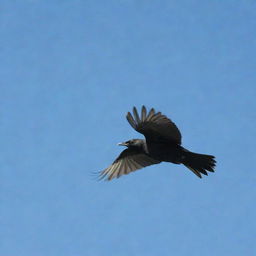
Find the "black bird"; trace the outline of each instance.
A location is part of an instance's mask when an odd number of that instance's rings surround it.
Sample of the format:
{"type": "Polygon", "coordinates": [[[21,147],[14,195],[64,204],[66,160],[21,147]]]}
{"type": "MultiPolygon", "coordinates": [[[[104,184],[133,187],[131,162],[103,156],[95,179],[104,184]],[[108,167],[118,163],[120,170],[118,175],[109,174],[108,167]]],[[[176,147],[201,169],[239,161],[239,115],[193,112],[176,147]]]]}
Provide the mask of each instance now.
{"type": "Polygon", "coordinates": [[[134,139],[118,144],[127,147],[110,166],[101,172],[100,173],[100,179],[112,180],[114,178],[118,178],[122,175],[126,174],[150,165],[157,164],[161,162],[170,162],[176,164],[182,164],[184,165],[200,178],[202,178],[201,174],[208,175],[206,171],[214,172],[215,162],[216,164],[215,157],[211,155],[200,154],[191,152],[183,147],[181,145],[181,134],[178,128],[173,122],[160,112],[155,112],[153,107],[148,113],[144,105],[141,110],[141,116],[140,118],[136,108],[133,106],[133,112],[134,118],[130,112],[128,112],[126,117],[130,125],[137,131],[145,136],[146,140],[140,139],[134,139]]]}

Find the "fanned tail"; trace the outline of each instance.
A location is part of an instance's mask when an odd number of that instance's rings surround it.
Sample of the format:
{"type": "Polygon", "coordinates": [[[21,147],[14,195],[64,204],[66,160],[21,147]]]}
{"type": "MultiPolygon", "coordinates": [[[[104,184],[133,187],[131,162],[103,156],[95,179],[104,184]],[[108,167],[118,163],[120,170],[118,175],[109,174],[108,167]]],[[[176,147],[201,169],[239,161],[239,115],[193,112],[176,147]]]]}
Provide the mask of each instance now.
{"type": "Polygon", "coordinates": [[[185,150],[184,153],[182,161],[182,163],[196,175],[200,178],[202,178],[201,174],[208,175],[207,171],[212,172],[214,172],[214,169],[216,165],[216,161],[214,156],[210,155],[201,154],[195,153],[185,150]]]}

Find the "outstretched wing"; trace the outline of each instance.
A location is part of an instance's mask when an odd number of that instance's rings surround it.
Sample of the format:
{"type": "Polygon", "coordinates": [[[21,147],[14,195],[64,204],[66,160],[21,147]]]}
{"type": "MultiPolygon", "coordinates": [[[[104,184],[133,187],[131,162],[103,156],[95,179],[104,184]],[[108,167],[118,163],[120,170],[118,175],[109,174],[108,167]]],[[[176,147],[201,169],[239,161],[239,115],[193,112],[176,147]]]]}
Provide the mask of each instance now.
{"type": "Polygon", "coordinates": [[[160,163],[160,161],[153,159],[144,153],[140,150],[135,148],[128,148],[124,150],[112,164],[112,165],[107,168],[100,173],[100,179],[104,179],[111,180],[114,178],[118,178],[122,175],[129,174],[129,173],[147,166],[160,163]]]}
{"type": "Polygon", "coordinates": [[[179,130],[175,124],[173,122],[160,112],[155,112],[154,108],[151,109],[147,115],[147,109],[143,105],[141,112],[141,116],[140,118],[136,108],[134,106],[133,108],[133,112],[134,118],[130,112],[127,113],[127,119],[131,126],[137,131],[141,133],[145,136],[147,140],[155,141],[162,140],[167,140],[171,141],[180,145],[181,143],[181,134],[179,130]]]}

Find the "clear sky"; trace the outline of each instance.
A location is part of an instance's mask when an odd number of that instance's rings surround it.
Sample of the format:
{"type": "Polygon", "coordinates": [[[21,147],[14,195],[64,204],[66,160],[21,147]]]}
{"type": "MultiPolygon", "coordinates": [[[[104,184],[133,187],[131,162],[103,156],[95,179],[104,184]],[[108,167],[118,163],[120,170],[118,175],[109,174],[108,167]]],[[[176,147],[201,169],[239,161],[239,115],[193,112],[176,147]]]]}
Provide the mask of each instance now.
{"type": "Polygon", "coordinates": [[[256,126],[256,2],[252,0],[196,1],[175,1],[121,0],[117,1],[77,0],[72,1],[42,0],[28,0],[20,1],[0,0],[0,132],[1,136],[0,151],[0,214],[1,219],[0,256],[7,256],[132,256],[141,256],[256,255],[256,205],[256,159],[255,148],[256,126]],[[146,168],[111,182],[97,182],[90,176],[91,172],[103,170],[115,159],[122,149],[115,144],[129,139],[143,137],[131,128],[125,118],[126,113],[134,106],[140,107],[144,104],[162,112],[172,119],[182,131],[184,147],[196,152],[216,155],[217,162],[216,172],[200,179],[183,166],[164,163],[146,168]]]}

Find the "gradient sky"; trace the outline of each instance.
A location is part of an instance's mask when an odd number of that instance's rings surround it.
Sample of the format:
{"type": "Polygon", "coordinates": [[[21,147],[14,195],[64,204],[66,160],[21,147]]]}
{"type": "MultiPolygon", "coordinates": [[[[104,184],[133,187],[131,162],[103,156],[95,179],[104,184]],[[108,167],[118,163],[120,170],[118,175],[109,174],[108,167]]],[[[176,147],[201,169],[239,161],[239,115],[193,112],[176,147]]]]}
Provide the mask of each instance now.
{"type": "Polygon", "coordinates": [[[256,255],[256,203],[255,139],[256,135],[256,2],[252,0],[196,1],[171,1],[121,0],[117,1],[77,0],[72,1],[42,0],[28,0],[20,1],[0,0],[0,132],[1,136],[0,151],[1,175],[0,180],[1,256],[113,256],[145,256],[256,255]],[[161,111],[173,120],[182,131],[184,147],[196,152],[216,155],[217,161],[216,173],[199,179],[183,166],[164,163],[152,166],[110,182],[97,182],[91,177],[91,172],[103,170],[114,160],[122,149],[115,144],[131,138],[143,137],[131,128],[125,118],[126,113],[134,106],[140,107],[144,104],[161,111]]]}

